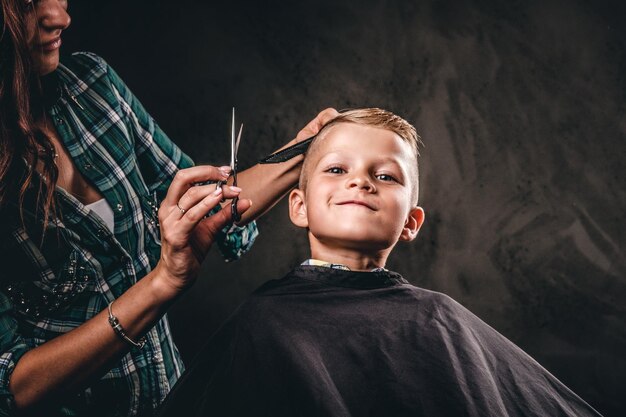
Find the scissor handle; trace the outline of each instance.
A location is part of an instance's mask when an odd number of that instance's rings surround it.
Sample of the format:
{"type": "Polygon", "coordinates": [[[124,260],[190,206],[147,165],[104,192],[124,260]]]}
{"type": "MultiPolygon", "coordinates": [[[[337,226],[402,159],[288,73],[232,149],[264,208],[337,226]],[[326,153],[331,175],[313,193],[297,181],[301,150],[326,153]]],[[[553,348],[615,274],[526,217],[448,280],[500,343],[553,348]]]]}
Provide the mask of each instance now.
{"type": "MultiPolygon", "coordinates": [[[[233,222],[236,223],[240,221],[241,220],[241,216],[237,209],[237,203],[239,198],[237,197],[236,197],[232,199],[231,204],[231,213],[233,222]]],[[[235,158],[232,171],[233,181],[233,186],[237,186],[237,174],[238,162],[237,158],[235,158]]]]}

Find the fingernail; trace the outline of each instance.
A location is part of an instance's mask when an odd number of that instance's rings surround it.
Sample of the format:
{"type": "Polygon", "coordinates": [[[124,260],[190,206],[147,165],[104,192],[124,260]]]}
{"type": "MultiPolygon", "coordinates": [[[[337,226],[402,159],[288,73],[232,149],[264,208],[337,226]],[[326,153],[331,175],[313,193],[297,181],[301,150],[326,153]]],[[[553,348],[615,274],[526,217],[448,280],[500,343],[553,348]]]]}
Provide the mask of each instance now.
{"type": "Polygon", "coordinates": [[[242,189],[236,186],[230,186],[230,189],[235,192],[241,192],[242,190],[242,189]]]}
{"type": "Polygon", "coordinates": [[[231,171],[231,167],[229,166],[223,166],[218,168],[224,176],[225,175],[229,175],[231,171]]]}
{"type": "Polygon", "coordinates": [[[222,192],[222,187],[217,187],[219,188],[216,188],[212,194],[213,196],[217,196],[221,194],[222,192]]]}

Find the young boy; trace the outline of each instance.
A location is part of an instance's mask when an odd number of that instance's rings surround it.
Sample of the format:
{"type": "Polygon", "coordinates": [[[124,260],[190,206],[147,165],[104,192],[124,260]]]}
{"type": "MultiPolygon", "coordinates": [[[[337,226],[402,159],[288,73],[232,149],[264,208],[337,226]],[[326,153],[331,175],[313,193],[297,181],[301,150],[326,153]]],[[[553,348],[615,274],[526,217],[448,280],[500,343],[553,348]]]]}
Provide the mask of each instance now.
{"type": "Polygon", "coordinates": [[[396,115],[380,109],[361,109],[345,112],[326,125],[311,144],[302,169],[300,187],[290,194],[289,207],[292,223],[307,230],[312,258],[279,280],[271,281],[259,288],[211,339],[202,353],[180,381],[162,408],[162,415],[205,416],[555,416],[596,416],[600,415],[521,350],[448,296],[412,286],[398,274],[385,269],[386,260],[397,242],[414,240],[424,220],[424,212],[418,205],[418,137],[412,125],[396,115]]]}

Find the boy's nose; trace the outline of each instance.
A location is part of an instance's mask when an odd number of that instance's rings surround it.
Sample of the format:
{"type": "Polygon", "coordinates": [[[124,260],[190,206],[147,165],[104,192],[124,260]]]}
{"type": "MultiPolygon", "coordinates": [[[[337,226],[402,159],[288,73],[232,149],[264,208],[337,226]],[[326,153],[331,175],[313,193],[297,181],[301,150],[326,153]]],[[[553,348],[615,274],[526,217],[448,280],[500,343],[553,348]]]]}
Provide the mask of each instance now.
{"type": "Polygon", "coordinates": [[[59,29],[64,30],[70,25],[71,19],[67,11],[67,1],[59,0],[43,0],[37,8],[37,16],[40,26],[48,30],[55,30],[59,29]]]}
{"type": "Polygon", "coordinates": [[[368,175],[362,174],[354,174],[348,179],[346,184],[347,188],[357,188],[365,190],[369,192],[375,192],[375,187],[368,175]]]}

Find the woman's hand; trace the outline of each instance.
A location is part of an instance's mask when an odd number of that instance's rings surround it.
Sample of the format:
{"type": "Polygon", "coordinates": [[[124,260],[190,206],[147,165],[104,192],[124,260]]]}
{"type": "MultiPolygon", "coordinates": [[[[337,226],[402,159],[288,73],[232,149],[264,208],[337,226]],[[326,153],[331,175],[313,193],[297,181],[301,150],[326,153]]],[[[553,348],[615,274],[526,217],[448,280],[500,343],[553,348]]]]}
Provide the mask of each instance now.
{"type": "Polygon", "coordinates": [[[312,120],[303,128],[300,130],[295,139],[296,142],[300,142],[317,134],[325,124],[339,115],[339,113],[336,109],[332,108],[327,108],[323,110],[312,120]]]}
{"type": "MultiPolygon", "coordinates": [[[[159,209],[159,218],[161,230],[161,258],[156,268],[161,272],[160,276],[175,295],[191,285],[197,277],[200,267],[218,232],[231,221],[231,210],[224,209],[209,217],[204,217],[224,199],[231,199],[239,196],[241,188],[225,185],[217,189],[215,184],[203,185],[194,184],[209,181],[225,181],[230,173],[230,167],[198,166],[181,170],[175,176],[159,209]]],[[[250,200],[240,199],[237,204],[238,213],[244,213],[251,205],[250,200]]]]}

